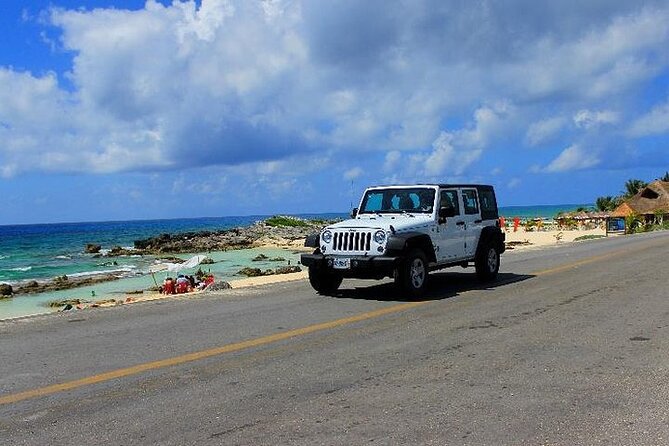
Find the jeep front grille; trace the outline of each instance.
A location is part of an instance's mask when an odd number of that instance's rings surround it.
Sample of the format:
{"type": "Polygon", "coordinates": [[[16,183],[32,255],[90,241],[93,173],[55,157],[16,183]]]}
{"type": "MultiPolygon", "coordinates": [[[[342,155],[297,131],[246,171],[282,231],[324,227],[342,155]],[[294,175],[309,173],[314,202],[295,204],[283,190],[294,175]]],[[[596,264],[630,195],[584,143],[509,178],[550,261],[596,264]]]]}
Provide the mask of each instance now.
{"type": "Polygon", "coordinates": [[[366,252],[370,251],[372,234],[371,232],[364,232],[335,232],[333,238],[333,247],[335,252],[347,252],[362,251],[366,252]]]}

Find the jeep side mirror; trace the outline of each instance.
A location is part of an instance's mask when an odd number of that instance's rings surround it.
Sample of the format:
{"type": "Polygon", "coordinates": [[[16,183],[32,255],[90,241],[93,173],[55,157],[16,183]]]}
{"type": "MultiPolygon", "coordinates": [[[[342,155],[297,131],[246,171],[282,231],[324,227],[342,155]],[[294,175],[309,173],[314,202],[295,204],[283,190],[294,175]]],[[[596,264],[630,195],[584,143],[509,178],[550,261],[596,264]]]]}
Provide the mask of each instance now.
{"type": "Polygon", "coordinates": [[[350,216],[351,218],[355,218],[357,216],[358,212],[358,208],[353,208],[351,211],[350,216]]]}
{"type": "Polygon", "coordinates": [[[454,217],[456,215],[454,206],[444,206],[439,209],[439,214],[438,214],[440,221],[445,221],[446,218],[454,217]]]}

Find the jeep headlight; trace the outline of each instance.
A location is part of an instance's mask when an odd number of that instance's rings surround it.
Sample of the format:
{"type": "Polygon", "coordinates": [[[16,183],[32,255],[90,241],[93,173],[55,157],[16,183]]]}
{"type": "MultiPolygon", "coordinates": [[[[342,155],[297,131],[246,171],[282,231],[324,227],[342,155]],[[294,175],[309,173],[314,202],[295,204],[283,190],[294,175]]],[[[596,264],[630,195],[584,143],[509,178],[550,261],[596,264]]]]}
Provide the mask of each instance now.
{"type": "Polygon", "coordinates": [[[386,232],[382,230],[377,230],[374,234],[373,238],[376,244],[382,245],[386,240],[386,232]]]}
{"type": "Polygon", "coordinates": [[[321,237],[322,241],[329,244],[332,240],[332,232],[328,230],[326,230],[322,233],[321,237]]]}

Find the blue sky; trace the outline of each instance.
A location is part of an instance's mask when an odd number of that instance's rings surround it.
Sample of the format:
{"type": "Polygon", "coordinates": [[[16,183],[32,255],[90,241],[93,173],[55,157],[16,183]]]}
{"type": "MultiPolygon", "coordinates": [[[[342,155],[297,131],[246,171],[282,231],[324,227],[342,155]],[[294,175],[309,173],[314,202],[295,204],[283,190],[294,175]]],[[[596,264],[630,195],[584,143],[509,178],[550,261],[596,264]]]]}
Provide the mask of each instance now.
{"type": "Polygon", "coordinates": [[[598,196],[619,194],[627,178],[653,180],[669,170],[669,4],[665,1],[546,1],[350,0],[186,1],[96,0],[0,1],[0,164],[1,224],[291,213],[346,212],[366,185],[420,182],[479,182],[495,184],[501,205],[592,203],[598,196]]]}

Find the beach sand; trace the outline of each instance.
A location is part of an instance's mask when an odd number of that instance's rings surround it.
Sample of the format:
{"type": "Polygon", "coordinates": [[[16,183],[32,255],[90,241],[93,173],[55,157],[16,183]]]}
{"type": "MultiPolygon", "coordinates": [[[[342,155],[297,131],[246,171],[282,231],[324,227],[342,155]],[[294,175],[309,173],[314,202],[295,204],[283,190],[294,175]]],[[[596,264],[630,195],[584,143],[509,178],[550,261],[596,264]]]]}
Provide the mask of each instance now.
{"type": "Polygon", "coordinates": [[[510,228],[506,233],[507,250],[528,249],[541,249],[558,246],[568,243],[574,242],[576,238],[586,236],[593,237],[605,237],[606,233],[604,229],[600,228],[585,230],[556,230],[534,231],[527,231],[520,227],[516,233],[510,228]]]}

